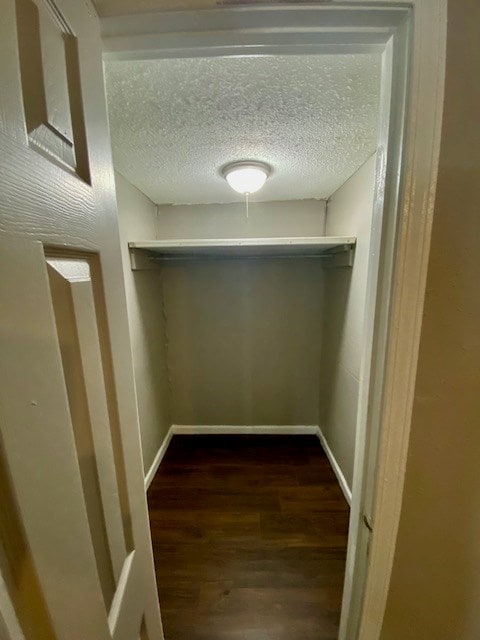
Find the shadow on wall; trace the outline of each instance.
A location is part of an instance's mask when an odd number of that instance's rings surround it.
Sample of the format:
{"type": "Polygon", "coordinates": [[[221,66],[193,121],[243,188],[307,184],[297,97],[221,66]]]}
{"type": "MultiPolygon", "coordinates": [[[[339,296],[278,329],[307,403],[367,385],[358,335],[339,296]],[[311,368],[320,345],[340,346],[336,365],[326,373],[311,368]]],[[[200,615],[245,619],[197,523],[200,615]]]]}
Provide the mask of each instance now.
{"type": "Polygon", "coordinates": [[[147,472],[159,449],[171,423],[169,408],[169,398],[162,290],[162,275],[158,270],[140,271],[131,270],[128,242],[155,238],[156,207],[147,197],[116,172],[115,177],[123,269],[124,273],[128,318],[132,351],[144,467],[147,472]]]}
{"type": "Polygon", "coordinates": [[[134,364],[140,422],[144,423],[152,413],[159,417],[159,425],[168,428],[170,423],[167,356],[167,341],[164,326],[163,296],[162,289],[162,271],[136,271],[131,273],[132,277],[132,296],[135,300],[136,338],[132,342],[132,348],[134,352],[134,364]],[[152,300],[156,300],[156,304],[152,306],[152,300]]]}
{"type": "Polygon", "coordinates": [[[326,269],[325,284],[326,303],[323,329],[324,335],[321,370],[322,376],[321,390],[320,427],[327,443],[350,488],[352,487],[356,435],[357,415],[364,341],[364,328],[370,257],[370,242],[375,182],[376,156],[374,153],[329,200],[327,209],[326,230],[328,235],[355,235],[357,239],[353,268],[326,269]]]}
{"type": "Polygon", "coordinates": [[[321,426],[329,424],[331,420],[332,404],[331,400],[338,382],[337,378],[339,371],[338,365],[342,348],[346,318],[347,305],[350,293],[352,278],[352,269],[336,269],[325,272],[325,298],[329,301],[327,310],[323,318],[323,325],[322,329],[323,339],[321,360],[322,365],[320,376],[320,400],[319,417],[321,426]]]}

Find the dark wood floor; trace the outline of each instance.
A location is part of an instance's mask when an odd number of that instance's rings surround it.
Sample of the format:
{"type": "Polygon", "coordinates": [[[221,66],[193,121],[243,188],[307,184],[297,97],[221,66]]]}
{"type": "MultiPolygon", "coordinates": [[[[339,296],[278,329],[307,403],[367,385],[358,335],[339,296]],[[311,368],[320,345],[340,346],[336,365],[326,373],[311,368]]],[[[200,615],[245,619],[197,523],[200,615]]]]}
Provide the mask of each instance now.
{"type": "Polygon", "coordinates": [[[329,463],[315,436],[233,436],[175,436],[148,492],[148,498],[160,602],[166,640],[333,640],[337,638],[347,540],[348,508],[329,463]]]}

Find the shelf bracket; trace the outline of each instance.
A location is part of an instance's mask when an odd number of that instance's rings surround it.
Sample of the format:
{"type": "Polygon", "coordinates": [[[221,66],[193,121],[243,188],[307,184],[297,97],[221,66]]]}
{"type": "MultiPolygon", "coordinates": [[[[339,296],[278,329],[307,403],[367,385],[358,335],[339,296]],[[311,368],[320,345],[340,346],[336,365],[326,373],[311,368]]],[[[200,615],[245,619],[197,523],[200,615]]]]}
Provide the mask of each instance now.
{"type": "Polygon", "coordinates": [[[354,246],[350,245],[345,245],[342,247],[337,247],[325,253],[321,256],[322,260],[322,266],[324,269],[345,268],[352,268],[354,263],[354,246]]]}
{"type": "Polygon", "coordinates": [[[132,271],[145,270],[159,270],[161,266],[160,262],[153,251],[151,251],[129,247],[130,262],[132,271]]]}

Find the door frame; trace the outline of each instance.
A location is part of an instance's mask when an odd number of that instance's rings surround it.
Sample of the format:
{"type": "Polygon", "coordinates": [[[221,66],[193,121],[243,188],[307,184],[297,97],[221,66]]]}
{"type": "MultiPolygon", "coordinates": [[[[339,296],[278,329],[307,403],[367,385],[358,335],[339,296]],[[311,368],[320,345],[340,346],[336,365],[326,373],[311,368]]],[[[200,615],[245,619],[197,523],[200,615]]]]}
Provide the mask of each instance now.
{"type": "Polygon", "coordinates": [[[339,640],[377,640],[380,636],[392,567],[402,501],[423,310],[441,135],[446,47],[447,0],[413,0],[405,4],[390,0],[336,0],[318,5],[229,6],[217,9],[162,12],[100,19],[105,59],[134,60],[193,57],[382,52],[381,122],[375,184],[375,194],[359,404],[349,537],[339,640]]]}

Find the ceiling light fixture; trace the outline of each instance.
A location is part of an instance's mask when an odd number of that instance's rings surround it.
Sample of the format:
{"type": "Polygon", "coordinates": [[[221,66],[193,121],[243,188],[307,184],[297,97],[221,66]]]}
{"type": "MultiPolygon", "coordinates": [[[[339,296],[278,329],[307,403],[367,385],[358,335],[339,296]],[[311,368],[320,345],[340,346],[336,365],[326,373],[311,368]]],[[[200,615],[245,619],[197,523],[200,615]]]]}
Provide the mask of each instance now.
{"type": "Polygon", "coordinates": [[[225,166],[222,170],[223,177],[225,178],[231,188],[237,192],[246,196],[256,192],[263,187],[271,172],[270,167],[266,164],[261,162],[245,161],[231,163],[225,166]]]}

